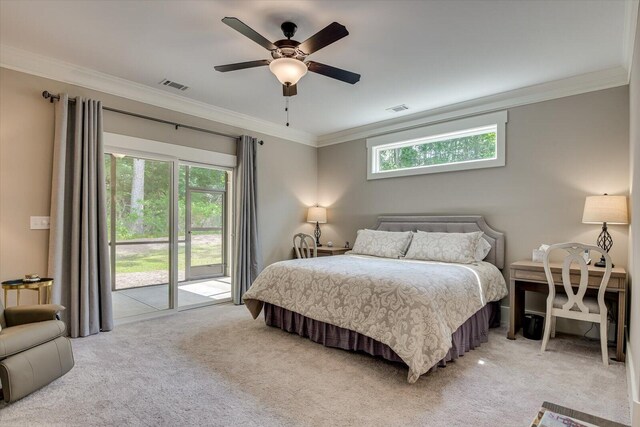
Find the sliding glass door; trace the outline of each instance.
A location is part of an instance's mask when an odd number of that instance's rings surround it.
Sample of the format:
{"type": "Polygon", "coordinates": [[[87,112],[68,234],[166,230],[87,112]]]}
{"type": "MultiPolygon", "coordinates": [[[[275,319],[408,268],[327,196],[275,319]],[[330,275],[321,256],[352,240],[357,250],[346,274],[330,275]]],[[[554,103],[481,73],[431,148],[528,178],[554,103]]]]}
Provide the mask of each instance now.
{"type": "Polygon", "coordinates": [[[227,197],[230,171],[209,167],[181,163],[176,160],[157,158],[152,156],[112,154],[105,157],[107,195],[108,230],[110,246],[114,315],[116,319],[149,314],[157,311],[203,305],[230,298],[231,285],[228,275],[228,215],[227,197]]]}

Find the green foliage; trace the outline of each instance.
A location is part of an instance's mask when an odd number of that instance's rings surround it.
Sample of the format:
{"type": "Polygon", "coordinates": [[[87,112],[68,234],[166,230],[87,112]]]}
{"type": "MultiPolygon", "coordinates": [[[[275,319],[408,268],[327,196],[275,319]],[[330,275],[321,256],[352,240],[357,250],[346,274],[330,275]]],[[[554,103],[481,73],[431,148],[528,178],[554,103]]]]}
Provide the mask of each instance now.
{"type": "MultiPolygon", "coordinates": [[[[134,178],[133,157],[115,158],[107,154],[105,158],[105,170],[107,193],[108,230],[111,234],[111,204],[115,201],[115,227],[116,241],[156,238],[168,238],[170,227],[170,210],[171,166],[169,162],[150,160],[144,160],[144,199],[138,201],[143,208],[137,211],[132,209],[131,191],[134,178]],[[111,200],[111,186],[115,186],[115,199],[111,200]],[[112,176],[112,162],[115,162],[115,176],[112,176]]],[[[189,167],[182,165],[179,172],[179,189],[178,208],[179,236],[184,236],[186,219],[186,202],[187,174],[190,188],[218,190],[226,190],[227,173],[223,171],[197,167],[189,167]]],[[[203,192],[191,191],[192,222],[194,227],[222,227],[223,201],[221,195],[203,192]]]]}
{"type": "Polygon", "coordinates": [[[379,166],[381,171],[388,171],[416,167],[437,165],[494,158],[496,154],[496,132],[482,134],[427,143],[420,143],[407,147],[379,150],[379,166]]]}
{"type": "MultiPolygon", "coordinates": [[[[226,191],[226,172],[218,170],[214,170],[210,169],[191,166],[188,171],[189,175],[189,186],[193,188],[217,190],[226,191]]],[[[186,178],[182,171],[186,169],[186,166],[181,166],[181,177],[186,178]]]]}
{"type": "MultiPolygon", "coordinates": [[[[190,189],[200,189],[226,191],[227,181],[227,173],[223,171],[191,166],[181,166],[179,173],[179,236],[184,236],[186,224],[186,201],[187,175],[190,189]]],[[[208,193],[204,193],[193,191],[191,193],[191,207],[192,223],[194,227],[222,227],[223,210],[223,203],[219,196],[208,193]]]]}

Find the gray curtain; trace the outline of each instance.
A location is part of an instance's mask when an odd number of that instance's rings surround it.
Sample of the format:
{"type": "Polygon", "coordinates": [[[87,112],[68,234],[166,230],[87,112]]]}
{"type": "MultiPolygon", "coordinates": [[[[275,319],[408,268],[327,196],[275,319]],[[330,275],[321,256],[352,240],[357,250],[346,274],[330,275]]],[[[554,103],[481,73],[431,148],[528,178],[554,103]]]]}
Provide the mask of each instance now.
{"type": "Polygon", "coordinates": [[[235,224],[234,284],[234,292],[233,299],[235,304],[241,304],[243,295],[249,288],[261,270],[262,266],[262,254],[258,231],[257,208],[257,185],[256,162],[257,139],[247,136],[242,136],[237,143],[237,164],[235,188],[236,195],[235,224]]]}
{"type": "Polygon", "coordinates": [[[51,206],[51,224],[49,244],[49,276],[54,279],[52,302],[64,305],[66,309],[61,313],[71,337],[85,336],[111,330],[113,325],[109,255],[105,201],[105,184],[102,123],[102,104],[98,101],[76,98],[75,103],[70,103],[67,94],[61,94],[55,108],[55,127],[51,206]]]}

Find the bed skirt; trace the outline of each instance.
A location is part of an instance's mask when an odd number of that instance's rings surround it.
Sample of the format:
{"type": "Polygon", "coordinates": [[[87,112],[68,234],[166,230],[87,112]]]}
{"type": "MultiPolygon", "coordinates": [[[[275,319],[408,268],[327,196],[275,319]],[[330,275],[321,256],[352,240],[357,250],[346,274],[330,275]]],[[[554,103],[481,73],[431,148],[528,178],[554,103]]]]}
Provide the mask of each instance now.
{"type": "MultiPolygon", "coordinates": [[[[388,346],[374,339],[351,330],[308,318],[302,315],[268,303],[264,303],[265,323],[270,326],[279,328],[291,333],[296,333],[313,341],[328,346],[353,351],[362,352],[394,362],[404,363],[400,357],[388,346]]],[[[454,360],[483,343],[488,341],[488,330],[492,327],[498,327],[500,323],[500,309],[499,302],[491,302],[474,314],[452,334],[452,347],[444,358],[435,365],[432,369],[446,366],[446,362],[454,360]]]]}

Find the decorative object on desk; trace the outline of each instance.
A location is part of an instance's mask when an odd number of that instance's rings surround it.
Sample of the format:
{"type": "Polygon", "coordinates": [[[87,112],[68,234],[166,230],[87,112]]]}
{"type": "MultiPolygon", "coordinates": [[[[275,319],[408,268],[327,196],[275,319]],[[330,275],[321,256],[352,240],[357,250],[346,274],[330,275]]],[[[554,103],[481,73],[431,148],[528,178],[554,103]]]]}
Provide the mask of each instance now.
{"type": "Polygon", "coordinates": [[[350,244],[347,240],[345,243],[345,246],[344,247],[348,249],[350,248],[350,244]]]}
{"type": "Polygon", "coordinates": [[[307,222],[314,223],[316,224],[315,228],[314,235],[316,239],[316,244],[319,248],[322,246],[320,242],[321,231],[319,225],[321,223],[327,223],[327,215],[326,208],[317,206],[314,207],[310,207],[308,211],[307,222]]]}
{"type": "Polygon", "coordinates": [[[40,276],[37,274],[25,274],[23,281],[26,282],[36,282],[40,280],[40,276]]]}
{"type": "Polygon", "coordinates": [[[333,248],[333,243],[332,241],[328,241],[327,244],[327,246],[331,248],[332,246],[333,248]]]}
{"type": "Polygon", "coordinates": [[[587,249],[586,248],[583,254],[583,259],[584,259],[586,264],[589,265],[591,264],[590,251],[587,249]]]}
{"type": "Polygon", "coordinates": [[[544,254],[549,247],[549,245],[543,244],[541,244],[539,248],[532,251],[532,261],[534,262],[538,262],[542,263],[543,261],[544,254]]]}
{"type": "MultiPolygon", "coordinates": [[[[582,222],[586,224],[602,224],[602,230],[597,239],[597,245],[608,253],[613,245],[613,240],[607,229],[607,224],[619,224],[623,225],[628,224],[627,196],[610,196],[605,193],[603,196],[587,196],[585,203],[582,222]]],[[[606,263],[603,255],[600,260],[593,265],[599,267],[605,267],[606,263]]]]}

